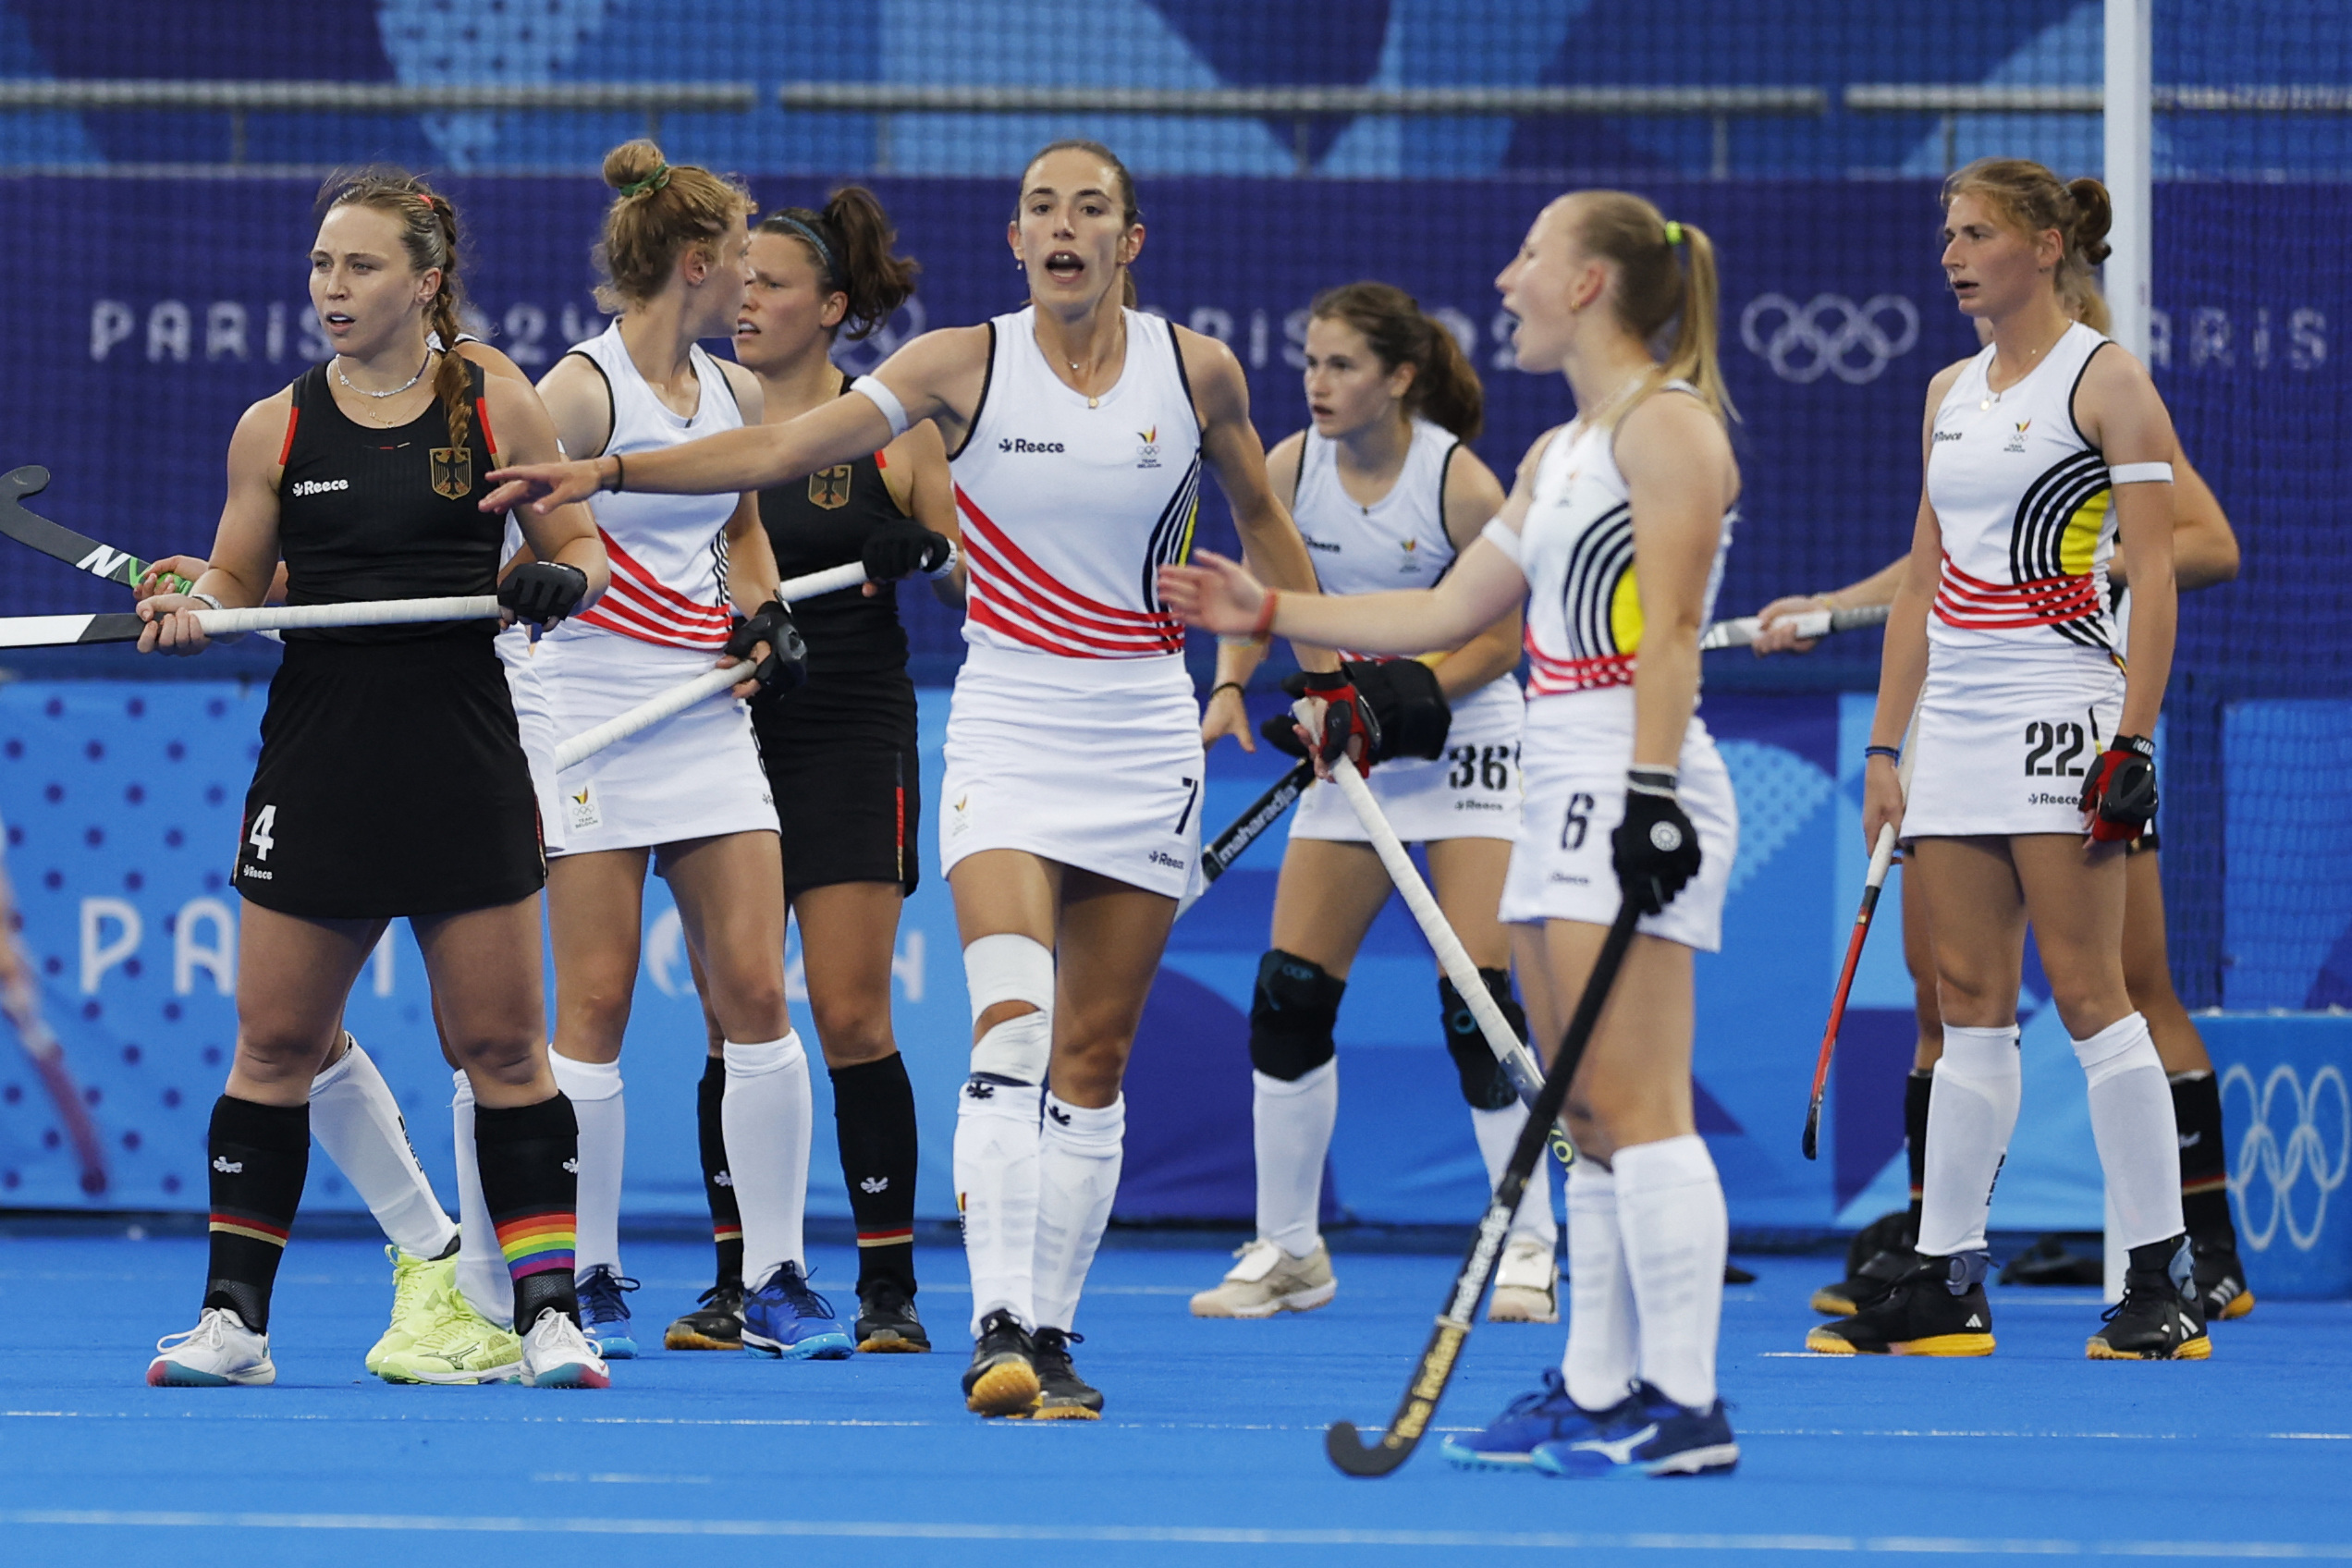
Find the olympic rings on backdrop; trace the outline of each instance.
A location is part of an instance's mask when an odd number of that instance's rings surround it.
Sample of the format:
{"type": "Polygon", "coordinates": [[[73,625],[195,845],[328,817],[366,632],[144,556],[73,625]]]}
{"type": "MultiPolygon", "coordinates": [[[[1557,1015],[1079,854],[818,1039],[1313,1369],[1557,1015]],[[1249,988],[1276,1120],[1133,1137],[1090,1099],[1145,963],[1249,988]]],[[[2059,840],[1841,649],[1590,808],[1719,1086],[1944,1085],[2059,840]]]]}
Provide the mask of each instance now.
{"type": "Polygon", "coordinates": [[[2237,1200],[2241,1236],[2253,1251],[2266,1251],[2283,1221],[2295,1248],[2309,1253],[2317,1243],[2324,1227],[2328,1197],[2352,1172],[2352,1095],[2341,1072],[2334,1065],[2323,1066],[2312,1077],[2308,1095],[2294,1066],[2284,1064],[2272,1068],[2258,1095],[2251,1072],[2242,1065],[2228,1068],[2220,1085],[2225,1099],[2234,1084],[2242,1084],[2249,1102],[2244,1130],[2227,1182],[2237,1200]],[[2292,1196],[2307,1173],[2319,1196],[2307,1230],[2297,1214],[2292,1196]],[[2271,1208],[2260,1223],[2247,1195],[2258,1180],[2271,1190],[2271,1208]],[[2292,1108],[2292,1126],[2283,1136],[2273,1129],[2272,1109],[2292,1108]],[[2322,1092],[2332,1090],[2336,1110],[2323,1118],[2322,1092]]]}
{"type": "Polygon", "coordinates": [[[1878,294],[1858,306],[1846,296],[1822,292],[1801,306],[1783,294],[1770,291],[1752,300],[1741,314],[1741,339],[1751,352],[1766,361],[1779,379],[1807,385],[1828,373],[1849,385],[1861,386],[1878,379],[1892,362],[1917,345],[1920,316],[1911,300],[1902,295],[1878,294]],[[1778,321],[1768,335],[1760,329],[1775,317],[1778,321]]]}

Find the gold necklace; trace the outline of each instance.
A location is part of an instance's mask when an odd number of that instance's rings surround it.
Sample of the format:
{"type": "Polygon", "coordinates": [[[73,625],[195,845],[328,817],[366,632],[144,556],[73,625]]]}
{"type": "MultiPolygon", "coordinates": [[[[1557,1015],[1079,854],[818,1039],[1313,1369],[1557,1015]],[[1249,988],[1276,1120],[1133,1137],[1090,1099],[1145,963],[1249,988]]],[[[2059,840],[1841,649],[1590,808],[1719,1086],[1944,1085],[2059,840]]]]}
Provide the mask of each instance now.
{"type": "MultiPolygon", "coordinates": [[[[1065,361],[1073,378],[1081,378],[1082,374],[1080,361],[1073,360],[1065,361]]],[[[1098,395],[1086,395],[1087,407],[1091,410],[1098,409],[1100,398],[1098,395]]],[[[1121,325],[1121,337],[1123,344],[1125,331],[1122,318],[1121,325]]],[[[1073,386],[1073,390],[1079,389],[1073,386]]]]}
{"type": "Polygon", "coordinates": [[[1986,383],[1987,394],[1980,401],[1980,410],[1988,410],[2002,401],[2004,393],[2022,382],[2030,372],[2033,365],[2049,349],[2055,346],[2054,342],[2036,349],[2027,356],[2027,371],[2008,386],[1995,392],[1990,386],[1990,365],[1986,383]]]}

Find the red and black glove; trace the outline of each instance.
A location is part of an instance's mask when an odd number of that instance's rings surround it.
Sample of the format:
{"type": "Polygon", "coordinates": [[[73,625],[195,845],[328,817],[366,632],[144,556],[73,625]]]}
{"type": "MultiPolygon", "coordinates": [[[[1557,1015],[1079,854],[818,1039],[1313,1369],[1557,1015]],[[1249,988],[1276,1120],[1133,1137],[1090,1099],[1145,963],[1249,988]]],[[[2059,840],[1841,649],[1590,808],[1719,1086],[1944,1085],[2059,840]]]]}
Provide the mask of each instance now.
{"type": "Polygon", "coordinates": [[[1285,680],[1284,687],[1297,695],[1317,697],[1325,703],[1322,735],[1317,737],[1315,748],[1319,764],[1327,768],[1344,759],[1353,762],[1360,773],[1367,776],[1380,748],[1380,728],[1373,711],[1342,670],[1325,673],[1302,672],[1285,680]]]}
{"type": "Polygon", "coordinates": [[[2140,736],[2116,735],[2098,759],[2085,781],[2079,803],[2086,816],[2086,827],[2092,841],[2129,843],[2137,840],[2157,811],[2158,794],[2152,741],[2140,736]]]}

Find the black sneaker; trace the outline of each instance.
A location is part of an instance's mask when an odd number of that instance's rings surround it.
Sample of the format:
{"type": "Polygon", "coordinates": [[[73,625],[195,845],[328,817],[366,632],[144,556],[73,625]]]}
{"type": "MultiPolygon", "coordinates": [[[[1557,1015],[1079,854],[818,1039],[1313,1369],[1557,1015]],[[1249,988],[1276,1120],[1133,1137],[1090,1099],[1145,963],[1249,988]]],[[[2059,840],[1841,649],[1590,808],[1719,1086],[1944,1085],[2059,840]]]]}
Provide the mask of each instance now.
{"type": "Polygon", "coordinates": [[[2045,1234],[2003,1267],[1998,1281],[2004,1285],[2046,1286],[2102,1286],[2106,1278],[2102,1239],[2095,1236],[2081,1239],[2086,1250],[2077,1252],[2064,1235],[2045,1234]]]}
{"type": "Polygon", "coordinates": [[[2209,1359],[2211,1343],[2194,1291],[2190,1249],[2184,1236],[2129,1249],[2123,1299],[2102,1315],[2108,1326],[2087,1341],[2087,1356],[2091,1359],[2209,1359]]]}
{"type": "Polygon", "coordinates": [[[664,1349],[673,1351],[704,1350],[742,1352],[741,1319],[744,1288],[741,1279],[723,1279],[700,1295],[701,1307],[674,1320],[665,1331],[664,1349]]]}
{"type": "Polygon", "coordinates": [[[1907,1210],[1896,1210],[1873,1221],[1856,1233],[1849,1245],[1844,1280],[1815,1291],[1810,1299],[1810,1308],[1827,1317],[1844,1317],[1883,1298],[1895,1280],[1910,1268],[1917,1237],[1907,1210]]]}
{"type": "Polygon", "coordinates": [[[983,1318],[970,1366],[961,1380],[970,1411],[986,1415],[1015,1415],[1026,1414],[1040,1397],[1040,1381],[1036,1367],[1032,1363],[1032,1340],[1012,1313],[999,1308],[983,1318]]]}
{"type": "Polygon", "coordinates": [[[2208,1323],[2234,1319],[2249,1314],[2256,1305],[2256,1297],[2246,1283],[2244,1270],[2236,1252],[2234,1238],[2225,1235],[2204,1239],[2191,1236],[2191,1247],[2195,1296],[2202,1317],[2208,1323]]]}
{"type": "Polygon", "coordinates": [[[1953,1357],[1988,1356],[1995,1349],[1990,1309],[1982,1283],[1990,1263],[1986,1254],[1973,1253],[1949,1257],[1913,1254],[1911,1265],[1880,1300],[1835,1323],[1814,1327],[1805,1340],[1807,1350],[1831,1354],[1900,1354],[1953,1357]]]}
{"type": "Polygon", "coordinates": [[[1084,1337],[1054,1328],[1041,1328],[1034,1333],[1032,1359],[1042,1390],[1036,1403],[1024,1414],[1027,1418],[1038,1420],[1068,1419],[1098,1420],[1104,1403],[1102,1394],[1076,1375],[1068,1346],[1082,1341],[1084,1337]]]}
{"type": "Polygon", "coordinates": [[[884,1278],[860,1289],[860,1307],[853,1331],[858,1352],[871,1354],[927,1353],[932,1346],[909,1293],[899,1280],[884,1278]]]}

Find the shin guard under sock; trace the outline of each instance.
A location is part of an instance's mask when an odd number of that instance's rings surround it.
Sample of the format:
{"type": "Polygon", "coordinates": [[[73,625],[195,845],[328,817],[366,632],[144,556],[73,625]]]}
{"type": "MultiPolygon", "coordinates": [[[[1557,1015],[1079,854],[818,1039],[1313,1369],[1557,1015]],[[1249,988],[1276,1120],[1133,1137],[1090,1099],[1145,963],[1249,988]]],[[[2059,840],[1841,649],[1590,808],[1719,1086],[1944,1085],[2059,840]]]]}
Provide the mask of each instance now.
{"type": "Polygon", "coordinates": [[[2184,1232],[2179,1148],[2169,1086],[2144,1016],[2135,1011],[2089,1037],[2073,1042],[2085,1072],[2091,1127],[2123,1244],[2127,1249],[2168,1240],[2184,1232]]]}
{"type": "Polygon", "coordinates": [[[1596,1411],[1611,1408],[1632,1391],[1638,1369],[1638,1341],[1635,1304],[1620,1229],[1614,1173],[1582,1157],[1566,1175],[1571,1298],[1568,1338],[1562,1366],[1567,1392],[1580,1407],[1596,1411]]]}
{"type": "Polygon", "coordinates": [[[916,1288],[913,1257],[913,1224],[918,1161],[918,1136],[914,1096],[902,1057],[894,1051],[888,1057],[831,1071],[839,1158],[856,1228],[860,1290],[877,1280],[889,1280],[912,1296],[916,1288]]]}
{"type": "Polygon", "coordinates": [[[743,1220],[743,1266],[745,1285],[755,1290],[786,1261],[806,1268],[803,1219],[811,1155],[813,1104],[805,1051],[795,1030],[769,1042],[724,1042],[727,1084],[721,1109],[734,1195],[743,1220]]]}
{"type": "Polygon", "coordinates": [[[2169,1082],[2178,1135],[2183,1217],[2191,1237],[2201,1242],[2219,1242],[2236,1251],[2236,1238],[2229,1203],[2222,1104],[2217,1079],[2209,1070],[2171,1075],[2169,1082]]]}
{"type": "Polygon", "coordinates": [[[475,1098],[471,1080],[463,1070],[453,1071],[452,1124],[461,1224],[456,1280],[459,1292],[479,1315],[496,1326],[511,1328],[513,1321],[513,1288],[483,1193],[475,1132],[475,1098]]]}
{"type": "Polygon", "coordinates": [[[1911,1231],[1915,1238],[1918,1232],[1924,1188],[1929,1109],[1934,1080],[1934,1068],[1915,1070],[1906,1076],[1905,1094],[1905,1149],[1909,1181],[1909,1217],[1911,1231]]]}
{"type": "Polygon", "coordinates": [[[203,1306],[233,1308],[253,1332],[266,1332],[274,1280],[298,1209],[306,1177],[310,1139],[308,1106],[272,1107],[224,1095],[215,1102],[209,1129],[210,1260],[203,1306]]]}
{"type": "Polygon", "coordinates": [[[1318,1243],[1321,1186],[1340,1097],[1335,1060],[1323,1062],[1292,1082],[1253,1071],[1253,1119],[1256,1233],[1295,1258],[1310,1256],[1318,1243]]]}
{"type": "Polygon", "coordinates": [[[1712,1406],[1716,1395],[1716,1362],[1728,1237],[1727,1209],[1719,1177],[1705,1143],[1695,1133],[1620,1148],[1612,1156],[1621,1240],[1636,1314],[1641,1378],[1677,1403],[1693,1409],[1712,1406]]]}
{"type": "Polygon", "coordinates": [[[1074,1107],[1048,1092],[1045,1098],[1038,1163],[1038,1194],[1033,1295],[1037,1328],[1071,1329],[1084,1280],[1109,1219],[1123,1161],[1124,1096],[1101,1109],[1074,1107]]]}
{"type": "Polygon", "coordinates": [[[971,1330],[976,1338],[982,1318],[998,1309],[1011,1311],[1025,1328],[1035,1326],[1033,1278],[1038,1220],[1041,1087],[1035,1084],[996,1081],[975,1072],[960,1092],[952,1156],[960,1219],[973,1292],[971,1330]]]}
{"type": "Polygon", "coordinates": [[[515,1332],[527,1334],[544,1312],[553,1307],[578,1321],[574,1286],[579,1153],[578,1123],[570,1101],[560,1091],[547,1100],[521,1108],[497,1109],[477,1106],[474,1116],[477,1152],[484,1199],[513,1286],[515,1332]]]}
{"type": "Polygon", "coordinates": [[[741,1281],[743,1252],[741,1219],[728,1165],[722,1112],[726,1078],[724,1055],[713,1055],[705,1058],[705,1070],[697,1085],[697,1127],[699,1154],[717,1258],[717,1280],[741,1281]]]}
{"type": "Polygon", "coordinates": [[[1991,1197],[2020,1111],[2022,1076],[2016,1026],[1986,1027],[1944,1025],[1945,1049],[1931,1080],[1929,1147],[1924,1159],[1921,1223],[1917,1245],[1919,1252],[1941,1256],[1984,1251],[1991,1197]]]}
{"type": "Polygon", "coordinates": [[[394,1095],[368,1054],[353,1040],[341,1059],[313,1078],[310,1092],[310,1127],[313,1135],[394,1243],[413,1257],[436,1258],[445,1256],[458,1237],[458,1227],[447,1215],[420,1166],[394,1095]]]}
{"type": "MultiPolygon", "coordinates": [[[[549,1064],[559,1094],[572,1105],[577,1132],[576,1269],[582,1271],[602,1265],[622,1274],[619,1251],[618,1217],[625,1162],[626,1118],[623,1082],[618,1061],[599,1063],[570,1059],[549,1049],[549,1064]]],[[[518,1332],[526,1331],[528,1320],[518,1318],[518,1332]]]]}
{"type": "MultiPolygon", "coordinates": [[[[1516,1099],[1501,1109],[1473,1109],[1474,1135],[1482,1156],[1489,1193],[1499,1184],[1528,1117],[1526,1107],[1516,1099]]],[[[1509,1234],[1512,1241],[1535,1241],[1548,1253],[1556,1250],[1558,1229],[1552,1198],[1551,1175],[1554,1162],[1548,1155],[1532,1173],[1514,1215],[1509,1234]]]]}

